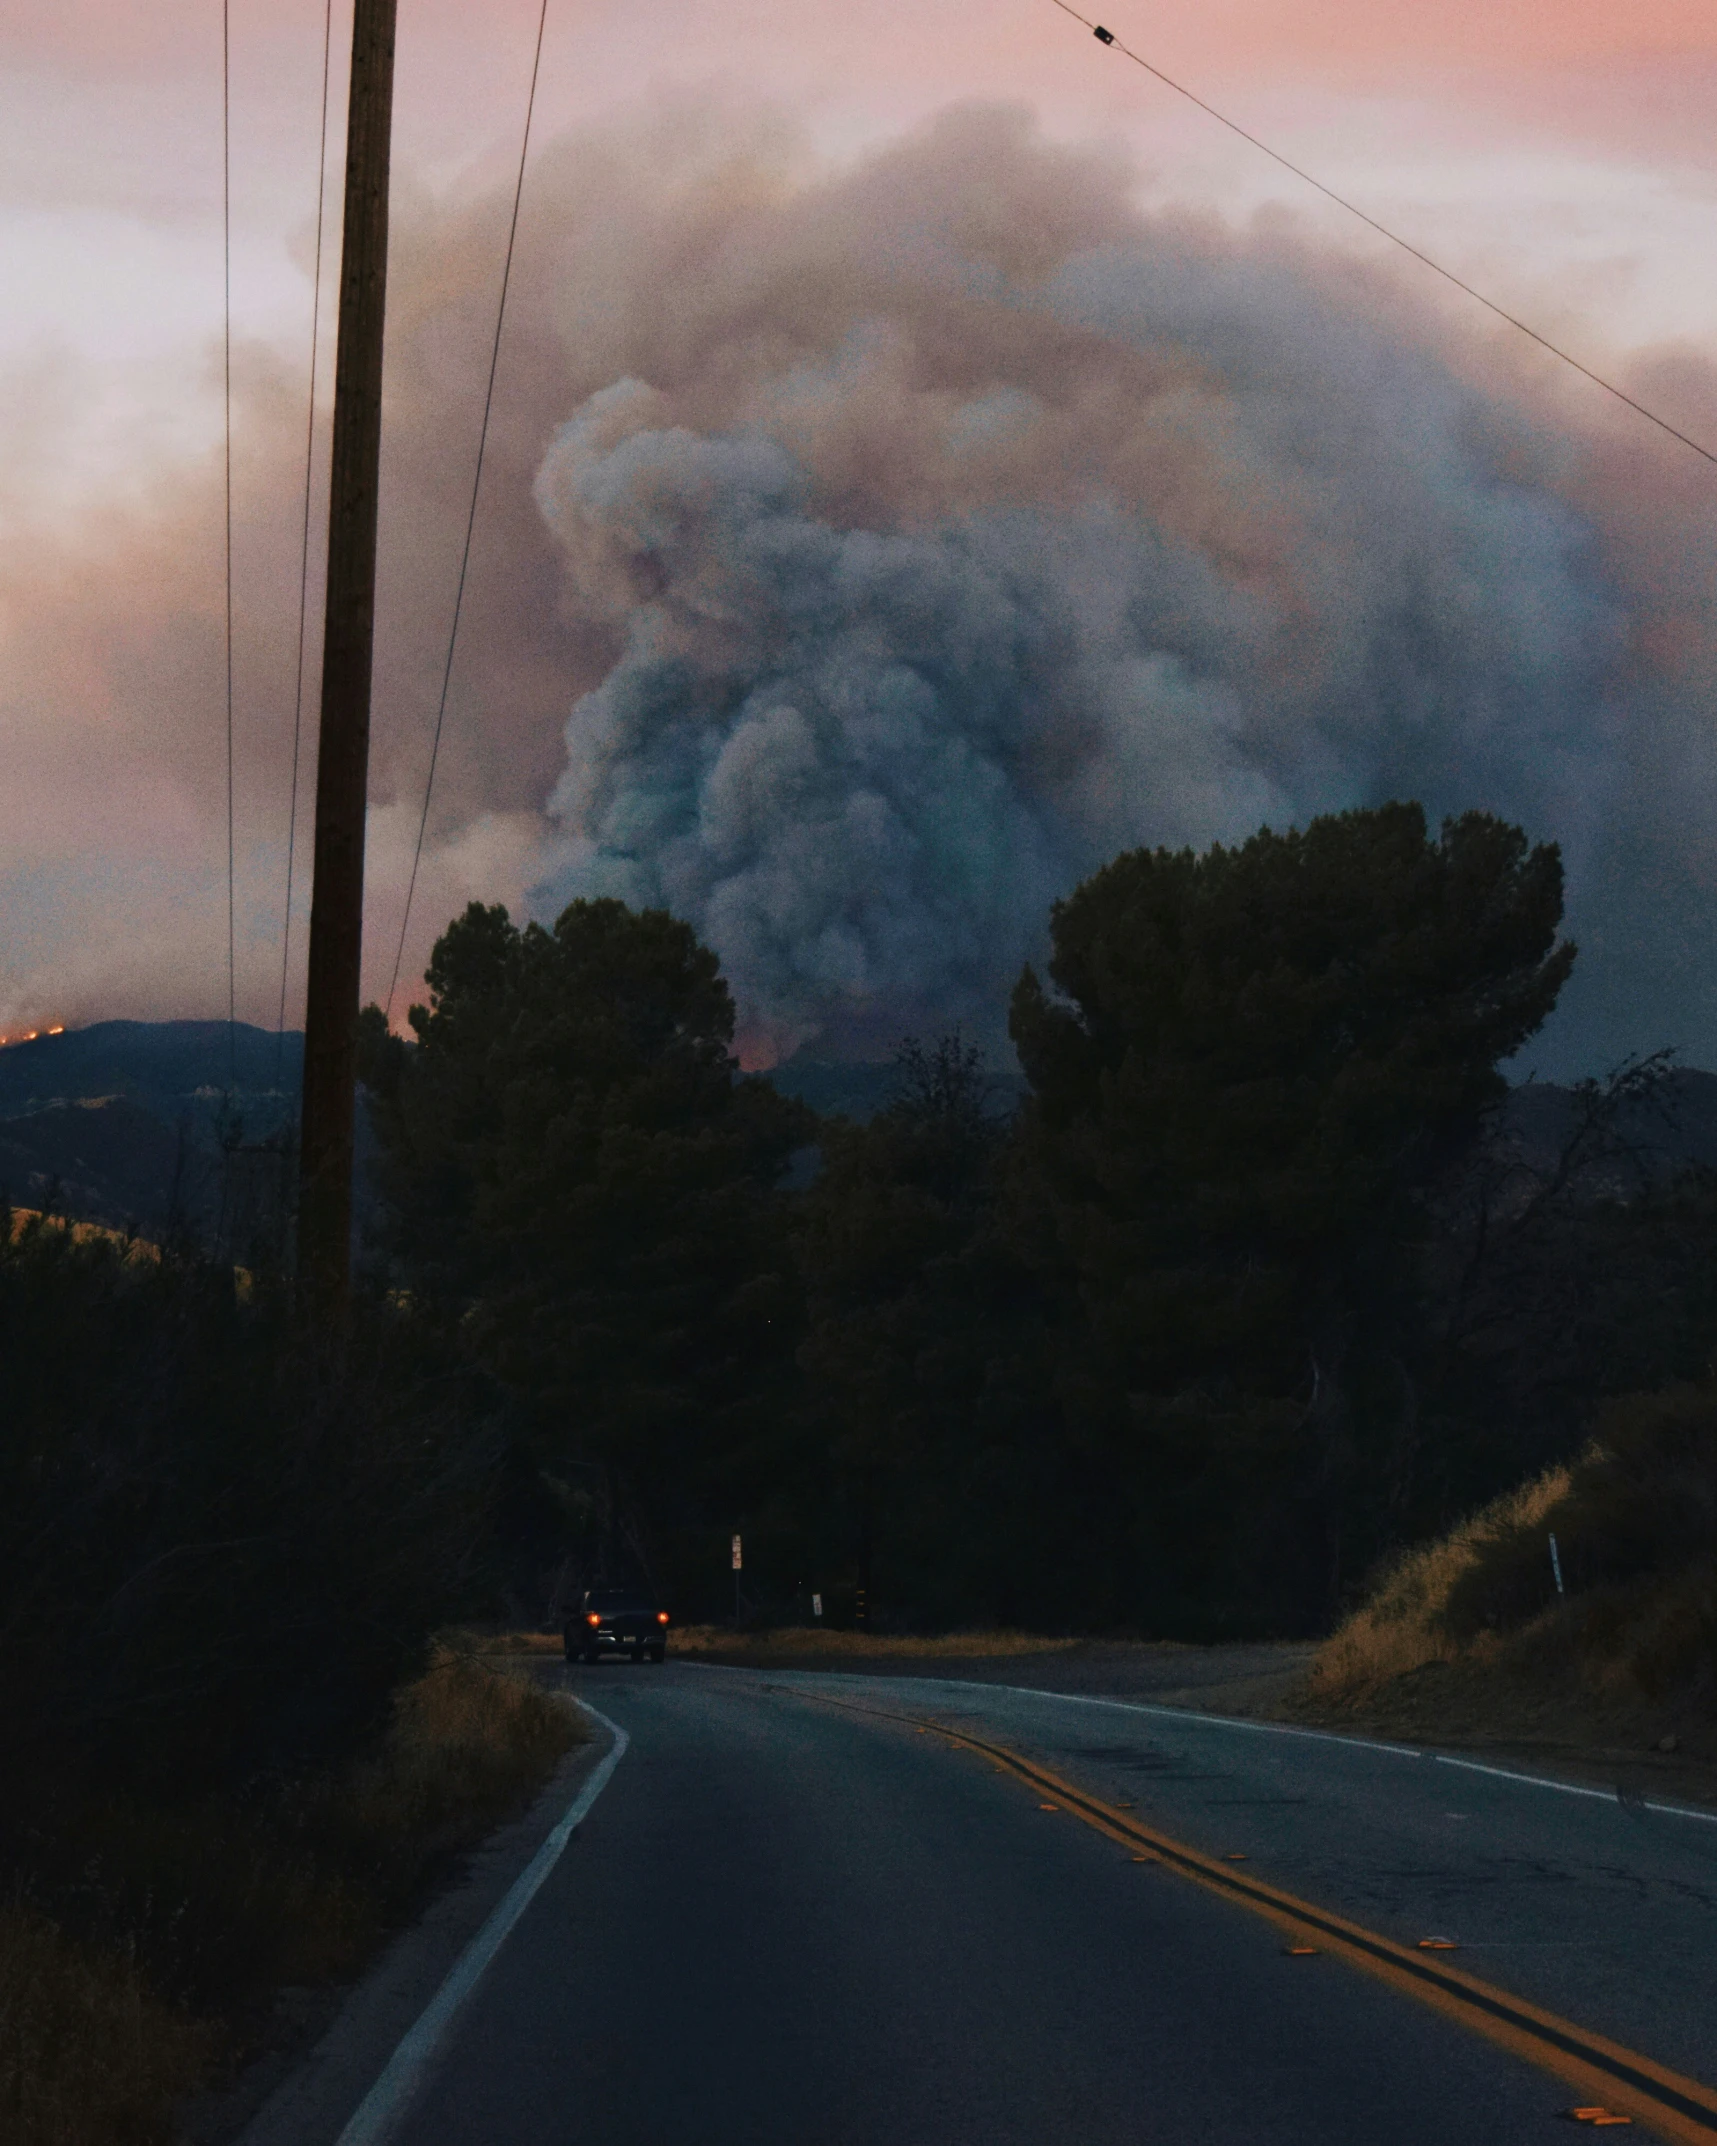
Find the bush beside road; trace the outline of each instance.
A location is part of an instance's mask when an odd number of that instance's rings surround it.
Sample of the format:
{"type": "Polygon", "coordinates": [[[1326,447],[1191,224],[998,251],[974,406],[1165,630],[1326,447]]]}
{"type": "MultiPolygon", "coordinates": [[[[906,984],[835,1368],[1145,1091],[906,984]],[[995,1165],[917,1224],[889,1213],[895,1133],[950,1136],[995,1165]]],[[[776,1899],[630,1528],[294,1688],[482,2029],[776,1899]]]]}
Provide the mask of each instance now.
{"type": "Polygon", "coordinates": [[[270,1793],[144,1804],[120,1799],[86,1810],[53,1855],[82,1855],[84,1884],[75,1926],[29,1903],[30,1872],[17,1879],[22,1897],[0,1915],[0,2110],[8,2146],[144,2146],[178,2138],[175,2111],[190,2092],[221,2079],[283,2031],[295,2006],[280,1993],[348,1979],[457,1858],[528,1800],[585,1730],[575,1711],[523,1678],[443,1647],[425,1673],[401,1688],[382,1736],[349,1764],[270,1793]]]}

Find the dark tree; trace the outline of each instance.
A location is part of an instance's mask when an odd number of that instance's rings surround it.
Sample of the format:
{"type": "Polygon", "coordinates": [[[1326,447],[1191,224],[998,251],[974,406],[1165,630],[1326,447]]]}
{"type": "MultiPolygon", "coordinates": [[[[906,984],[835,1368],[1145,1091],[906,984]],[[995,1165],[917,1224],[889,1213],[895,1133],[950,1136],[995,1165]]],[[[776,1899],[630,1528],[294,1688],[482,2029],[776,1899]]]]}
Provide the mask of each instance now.
{"type": "Polygon", "coordinates": [[[794,1234],[808,1308],[800,1415],[806,1457],[815,1456],[817,1488],[802,1501],[821,1521],[808,1548],[823,1570],[860,1586],[886,1619],[945,1619],[994,1612],[998,1596],[990,1582],[1007,1524],[1001,1506],[982,1490],[981,1387],[993,1348],[988,1261],[994,1167],[1008,1128],[981,1050],[956,1032],[928,1045],[909,1037],[895,1054],[895,1096],[869,1123],[832,1122],[823,1129],[823,1169],[802,1204],[794,1234]]]}
{"type": "Polygon", "coordinates": [[[439,940],[428,972],[431,1006],[411,1010],[417,1048],[390,1041],[370,1014],[365,1059],[398,1275],[412,1290],[446,1304],[472,1348],[517,1397],[541,1457],[598,1469],[668,1527],[744,1474],[765,1434],[762,1396],[791,1360],[795,1304],[775,1186],[790,1151],[806,1137],[804,1114],[760,1081],[742,1078],[730,1051],[735,1013],[715,958],[678,919],[606,900],[574,902],[550,929],[514,926],[504,909],[472,905],[439,940]]]}
{"type": "Polygon", "coordinates": [[[300,1332],[285,1292],[256,1282],[236,1290],[233,1269],[15,1214],[0,1203],[0,1358],[6,1365],[6,1402],[0,1410],[0,1701],[8,1726],[8,1765],[0,1779],[0,1867],[10,1826],[37,1822],[31,1798],[88,1800],[107,1788],[191,1796],[296,1772],[347,1752],[383,1718],[391,1689],[420,1659],[434,1626],[472,1606],[471,1586],[487,1558],[497,1443],[486,1384],[403,1316],[360,1313],[337,1371],[300,1332]]]}
{"type": "Polygon", "coordinates": [[[1432,1332],[1442,1358],[1438,1463],[1448,1480],[1450,1508],[1476,1506],[1496,1487],[1491,1455],[1499,1444],[1515,1448],[1510,1476],[1518,1479],[1575,1450],[1603,1399],[1709,1376],[1717,1324],[1717,1176],[1695,1159],[1703,1146],[1682,1121],[1712,1076],[1680,1071],[1671,1052],[1661,1052],[1564,1089],[1522,1085],[1488,1116],[1484,1132],[1434,1202],[1438,1236],[1430,1263],[1432,1332]]]}
{"type": "Polygon", "coordinates": [[[1429,839],[1419,806],[1393,803],[1205,852],[1134,851],[1098,872],[1052,913],[1051,994],[1028,969],[1014,993],[1011,1030],[1031,1088],[1013,1184],[1012,1231],[1065,1298],[1055,1378],[1069,1440],[1099,1454],[1089,1502],[1109,1517],[1090,1554],[1109,1564],[1119,1593],[1144,1569],[1159,1600],[1251,1602],[1262,1621],[1315,1621],[1410,1505],[1422,1428],[1421,1299],[1430,1192],[1470,1143],[1505,1084],[1497,1067],[1543,1024],[1575,956],[1557,937],[1563,884],[1558,851],[1485,814],[1466,814],[1429,839]]]}

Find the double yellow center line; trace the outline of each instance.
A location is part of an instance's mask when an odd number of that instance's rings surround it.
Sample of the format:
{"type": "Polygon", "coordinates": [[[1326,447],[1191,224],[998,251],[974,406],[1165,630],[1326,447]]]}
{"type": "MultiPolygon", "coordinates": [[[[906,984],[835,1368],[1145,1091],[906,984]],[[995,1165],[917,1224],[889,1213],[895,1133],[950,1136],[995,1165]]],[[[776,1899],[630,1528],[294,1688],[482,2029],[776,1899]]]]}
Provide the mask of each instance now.
{"type": "Polygon", "coordinates": [[[1568,2111],[1592,2122],[1631,2117],[1676,2146],[1717,2146],[1717,2093],[1639,2054],[1450,1966],[1444,1957],[1406,1946],[1282,1890],[1142,1823],[1129,1812],[1088,1793],[1048,1768],[1006,1748],[940,1722],[806,1693],[831,1706],[924,1731],[983,1756],[1104,1836],[1257,1913],[1285,1934],[1291,1950],[1329,1952],[1574,2088],[1584,2108],[1568,2111]]]}

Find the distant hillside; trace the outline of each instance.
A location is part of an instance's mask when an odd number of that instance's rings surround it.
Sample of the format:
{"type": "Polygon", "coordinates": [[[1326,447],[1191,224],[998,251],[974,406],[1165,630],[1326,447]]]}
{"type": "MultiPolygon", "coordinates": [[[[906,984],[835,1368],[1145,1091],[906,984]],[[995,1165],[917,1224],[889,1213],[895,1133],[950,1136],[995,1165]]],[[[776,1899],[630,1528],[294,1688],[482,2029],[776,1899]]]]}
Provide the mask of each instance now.
{"type": "MultiPolygon", "coordinates": [[[[220,1120],[236,1117],[246,1142],[265,1139],[297,1114],[304,1036],[215,1021],[110,1021],[0,1049],[0,1190],[19,1205],[40,1206],[49,1198],[74,1217],[155,1233],[177,1217],[206,1232],[217,1221],[220,1204],[220,1120]]],[[[889,1101],[898,1078],[890,1063],[795,1059],[768,1075],[776,1086],[823,1114],[868,1119],[889,1101]]]]}
{"type": "MultiPolygon", "coordinates": [[[[1688,1067],[1669,1071],[1652,1095],[1623,1105],[1612,1128],[1613,1140],[1630,1150],[1638,1165],[1636,1175],[1656,1176],[1694,1165],[1717,1167],[1717,1074],[1688,1067]]],[[[820,1113],[867,1120],[889,1105],[900,1079],[892,1061],[828,1061],[795,1056],[766,1075],[774,1086],[820,1113]]],[[[1582,1103],[1576,1089],[1533,1081],[1513,1089],[1503,1123],[1522,1160],[1535,1170],[1552,1168],[1577,1122],[1582,1103]]],[[[1016,1070],[1011,1080],[996,1079],[997,1106],[1008,1107],[1020,1100],[1025,1090],[1016,1070]]]]}
{"type": "MultiPolygon", "coordinates": [[[[223,1119],[247,1148],[295,1121],[302,1068],[303,1035],[215,1021],[112,1021],[0,1049],[0,1189],[19,1205],[39,1206],[54,1187],[63,1210],[79,1218],[156,1231],[175,1213],[206,1232],[233,1205],[233,1170],[222,1158],[223,1119]]],[[[1619,1169],[1606,1165],[1593,1175],[1593,1190],[1629,1192],[1645,1177],[1699,1164],[1717,1168],[1717,1074],[1678,1068],[1650,1098],[1624,1107],[1614,1131],[1639,1160],[1619,1169]]],[[[820,1060],[801,1056],[772,1070],[772,1084],[822,1114],[868,1119],[891,1100],[899,1078],[891,1062],[820,1060]]],[[[1536,1169],[1551,1166],[1576,1121],[1580,1100],[1572,1089],[1532,1082],[1513,1091],[1506,1126],[1523,1161],[1536,1169]]]]}
{"type": "Polygon", "coordinates": [[[161,1118],[123,1097],[89,1102],[57,1103],[23,1118],[0,1121],[0,1184],[13,1204],[32,1207],[52,1206],[73,1216],[153,1233],[167,1223],[177,1183],[182,1205],[202,1209],[209,1158],[161,1118]]]}
{"type": "Polygon", "coordinates": [[[797,1057],[773,1068],[765,1077],[780,1093],[802,1102],[820,1115],[839,1115],[866,1121],[887,1105],[897,1089],[898,1077],[891,1062],[834,1062],[797,1057]]]}
{"type": "MultiPolygon", "coordinates": [[[[1610,1130],[1613,1147],[1626,1151],[1626,1166],[1597,1170],[1600,1189],[1625,1193],[1638,1189],[1642,1179],[1671,1175],[1690,1166],[1717,1167],[1717,1074],[1692,1068],[1673,1068],[1647,1095],[1623,1103],[1610,1130]]],[[[1524,1161],[1539,1171],[1552,1167],[1576,1125],[1581,1107],[1578,1090],[1533,1081],[1513,1090],[1505,1123],[1524,1161]]]]}
{"type": "MultiPolygon", "coordinates": [[[[51,1202],[68,1215],[155,1234],[177,1221],[207,1236],[235,1207],[234,1171],[222,1156],[222,1129],[247,1144],[273,1136],[295,1116],[302,1068],[303,1035],[209,1021],[113,1021],[0,1049],[0,1188],[14,1204],[36,1207],[51,1202]]],[[[243,1199],[254,1200],[255,1164],[241,1163],[243,1199]]]]}
{"type": "Polygon", "coordinates": [[[302,1071],[303,1035],[295,1031],[282,1036],[249,1025],[210,1021],[111,1021],[0,1048],[0,1117],[14,1118],[58,1101],[123,1095],[171,1118],[190,1113],[203,1116],[229,1092],[240,1105],[260,1108],[273,1103],[275,1118],[297,1095],[302,1071]]]}

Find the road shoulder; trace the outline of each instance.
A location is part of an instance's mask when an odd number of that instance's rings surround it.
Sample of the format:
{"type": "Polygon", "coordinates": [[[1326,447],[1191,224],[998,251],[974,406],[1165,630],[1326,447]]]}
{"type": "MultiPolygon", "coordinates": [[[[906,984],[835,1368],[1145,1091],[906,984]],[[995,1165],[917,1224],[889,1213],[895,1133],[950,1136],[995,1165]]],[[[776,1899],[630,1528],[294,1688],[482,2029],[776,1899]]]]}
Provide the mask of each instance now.
{"type": "Polygon", "coordinates": [[[728,1647],[706,1647],[692,1658],[712,1666],[1027,1688],[1060,1697],[1113,1699],[1432,1750],[1615,1793],[1623,1800],[1639,1797],[1717,1808],[1717,1764],[1679,1737],[1675,1751],[1656,1748],[1665,1724],[1648,1710],[1636,1720],[1617,1712],[1556,1703],[1555,1695],[1529,1690],[1500,1696],[1489,1686],[1471,1693],[1458,1674],[1401,1680],[1403,1687],[1368,1705],[1318,1704],[1306,1691],[1306,1671],[1318,1648],[1312,1642],[1240,1642],[1206,1645],[1164,1642],[1084,1640],[1039,1653],[980,1655],[889,1652],[821,1654],[812,1648],[759,1647],[738,1638],[728,1647]]]}
{"type": "Polygon", "coordinates": [[[286,1992],[274,2044],[220,2094],[202,2097],[184,2114],[183,2146],[331,2146],[400,2043],[606,1755],[611,1739],[600,1730],[568,1753],[523,1815],[499,1829],[466,1859],[456,1878],[430,1901],[416,1920],[394,1937],[355,1984],[340,1988],[286,1992]]]}

